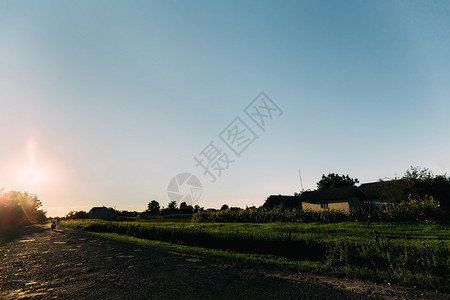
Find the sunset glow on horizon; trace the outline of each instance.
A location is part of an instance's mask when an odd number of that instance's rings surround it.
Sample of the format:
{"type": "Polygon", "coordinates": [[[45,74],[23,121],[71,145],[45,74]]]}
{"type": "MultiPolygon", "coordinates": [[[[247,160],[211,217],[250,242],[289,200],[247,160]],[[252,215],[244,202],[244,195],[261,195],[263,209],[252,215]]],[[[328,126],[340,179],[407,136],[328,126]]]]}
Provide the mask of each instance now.
{"type": "Polygon", "coordinates": [[[411,166],[427,167],[436,174],[450,173],[450,157],[446,151],[450,146],[450,100],[450,38],[449,2],[443,1],[351,1],[344,3],[332,1],[221,1],[196,1],[76,2],[40,1],[0,1],[0,140],[0,185],[7,190],[25,191],[37,195],[50,216],[63,216],[73,210],[87,210],[96,206],[114,207],[119,210],[144,211],[150,201],[155,200],[165,207],[169,201],[168,184],[178,174],[194,174],[201,183],[201,196],[196,204],[206,208],[261,206],[270,194],[293,194],[300,191],[299,169],[304,189],[314,189],[321,176],[330,172],[349,175],[362,183],[400,176],[411,166]],[[227,153],[233,162],[214,183],[194,159],[213,141],[220,141],[221,135],[231,122],[240,117],[254,131],[253,144],[238,155],[223,144],[217,144],[221,154],[227,153]],[[245,109],[263,91],[283,112],[263,130],[246,116],[245,109]]]}

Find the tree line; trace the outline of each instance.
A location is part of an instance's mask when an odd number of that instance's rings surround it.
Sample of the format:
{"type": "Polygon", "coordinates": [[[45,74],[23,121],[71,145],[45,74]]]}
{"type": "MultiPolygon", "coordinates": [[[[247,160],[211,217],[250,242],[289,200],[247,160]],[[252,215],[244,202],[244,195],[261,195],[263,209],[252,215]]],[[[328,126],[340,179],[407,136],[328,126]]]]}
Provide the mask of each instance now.
{"type": "MultiPolygon", "coordinates": [[[[383,182],[383,188],[382,193],[384,198],[390,203],[397,204],[409,202],[409,199],[420,199],[431,198],[438,202],[441,207],[448,210],[450,207],[450,177],[445,174],[440,175],[436,175],[430,170],[426,168],[414,167],[407,169],[402,177],[384,181],[380,179],[380,182],[383,182]]],[[[321,180],[317,184],[317,190],[322,190],[350,186],[354,186],[360,181],[356,178],[352,178],[348,175],[339,175],[335,173],[331,173],[322,176],[321,180]]],[[[296,193],[297,196],[302,193],[296,193]]]]}
{"type": "MultiPolygon", "coordinates": [[[[122,210],[122,211],[115,210],[114,208],[108,208],[113,214],[115,220],[126,220],[134,218],[147,219],[161,216],[180,215],[188,215],[196,213],[200,211],[204,211],[204,208],[198,205],[192,206],[183,201],[178,207],[176,201],[170,201],[166,207],[162,207],[157,200],[153,200],[148,203],[146,210],[142,212],[122,210]]],[[[71,219],[85,219],[89,218],[89,212],[83,211],[70,211],[64,218],[71,219]]]]}
{"type": "Polygon", "coordinates": [[[6,193],[4,189],[0,188],[0,232],[5,232],[11,229],[33,223],[42,223],[46,221],[46,212],[40,209],[39,208],[43,205],[36,195],[32,195],[27,192],[10,191],[6,193]]]}
{"type": "MultiPolygon", "coordinates": [[[[442,209],[449,210],[450,204],[450,177],[445,174],[441,175],[435,175],[429,169],[416,167],[410,167],[402,177],[384,181],[380,179],[383,183],[383,198],[392,204],[398,204],[411,205],[412,202],[417,200],[427,202],[432,201],[436,201],[442,209]]],[[[112,208],[109,209],[113,212],[115,220],[124,220],[128,218],[134,218],[149,219],[162,216],[194,214],[200,212],[205,212],[204,208],[197,205],[193,206],[183,202],[178,206],[176,201],[170,201],[166,207],[162,207],[158,201],[153,200],[148,203],[147,208],[144,212],[117,211],[112,208]]],[[[328,173],[328,175],[323,174],[321,178],[317,183],[317,191],[342,187],[353,186],[359,183],[359,179],[350,177],[349,175],[340,175],[336,173],[328,173]]],[[[72,211],[65,217],[69,219],[82,219],[89,218],[89,213],[84,211],[72,211]]],[[[225,211],[232,210],[236,212],[237,208],[230,208],[225,203],[220,210],[225,211]]],[[[309,192],[310,190],[295,193],[296,197],[305,192],[309,192]]]]}

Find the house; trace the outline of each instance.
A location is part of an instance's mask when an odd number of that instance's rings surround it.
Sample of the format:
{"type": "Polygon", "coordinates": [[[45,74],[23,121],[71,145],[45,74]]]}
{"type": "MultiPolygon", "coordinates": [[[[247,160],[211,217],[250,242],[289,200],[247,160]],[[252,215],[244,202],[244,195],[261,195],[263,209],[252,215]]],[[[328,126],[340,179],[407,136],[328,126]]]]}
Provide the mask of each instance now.
{"type": "Polygon", "coordinates": [[[306,192],[302,193],[300,197],[301,203],[303,209],[316,210],[333,209],[340,210],[344,210],[357,209],[365,207],[371,207],[371,204],[363,193],[359,188],[354,186],[344,187],[325,190],[306,192]]]}
{"type": "Polygon", "coordinates": [[[265,202],[262,207],[265,208],[271,209],[278,206],[281,206],[288,209],[298,208],[302,208],[302,204],[299,196],[277,195],[270,195],[265,202]]]}
{"type": "Polygon", "coordinates": [[[112,220],[114,217],[113,210],[105,207],[93,207],[89,212],[89,218],[92,219],[93,219],[112,220]]]}
{"type": "Polygon", "coordinates": [[[374,208],[379,207],[385,206],[387,203],[387,191],[389,183],[390,182],[382,181],[378,181],[380,182],[375,182],[360,184],[359,188],[363,193],[365,196],[367,201],[369,201],[374,208]]]}

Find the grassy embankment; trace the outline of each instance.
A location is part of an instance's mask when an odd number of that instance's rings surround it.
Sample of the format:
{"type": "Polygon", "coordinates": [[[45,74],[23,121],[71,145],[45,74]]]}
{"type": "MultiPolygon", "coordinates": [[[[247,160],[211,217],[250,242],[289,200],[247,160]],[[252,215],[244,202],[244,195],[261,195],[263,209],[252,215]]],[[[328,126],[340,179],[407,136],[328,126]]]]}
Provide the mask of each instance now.
{"type": "Polygon", "coordinates": [[[79,221],[63,221],[63,226],[86,231],[121,241],[181,252],[236,259],[245,261],[286,266],[300,270],[340,276],[364,278],[372,280],[405,284],[449,292],[450,288],[449,279],[449,261],[450,234],[446,225],[399,223],[334,223],[330,224],[316,223],[292,223],[288,224],[276,223],[257,224],[251,223],[191,223],[169,222],[109,222],[94,220],[83,220],[79,221]],[[377,239],[374,235],[374,228],[377,232],[377,239]]]}

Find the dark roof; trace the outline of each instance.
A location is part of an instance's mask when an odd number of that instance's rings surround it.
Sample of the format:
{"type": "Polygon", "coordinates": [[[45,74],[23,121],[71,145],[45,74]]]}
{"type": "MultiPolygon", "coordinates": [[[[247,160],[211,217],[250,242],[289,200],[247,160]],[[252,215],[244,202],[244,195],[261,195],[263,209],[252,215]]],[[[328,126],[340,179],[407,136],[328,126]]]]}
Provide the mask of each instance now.
{"type": "Polygon", "coordinates": [[[382,199],[386,198],[386,190],[388,186],[389,182],[390,181],[378,181],[380,182],[365,183],[360,185],[359,189],[363,192],[366,197],[371,200],[375,200],[382,199]]]}
{"type": "Polygon", "coordinates": [[[360,199],[364,199],[364,194],[360,191],[358,187],[351,186],[349,187],[344,187],[324,190],[316,191],[305,192],[301,194],[300,200],[303,202],[318,202],[322,201],[341,200],[346,200],[352,197],[359,197],[360,199]]]}
{"type": "Polygon", "coordinates": [[[106,209],[106,210],[111,211],[110,209],[103,206],[104,207],[94,207],[88,212],[93,213],[94,213],[94,212],[106,209]]]}
{"type": "Polygon", "coordinates": [[[272,195],[268,197],[266,201],[263,205],[263,207],[268,208],[273,208],[277,206],[284,206],[282,207],[293,209],[291,208],[301,207],[301,204],[300,197],[296,196],[284,195],[272,195]]]}

